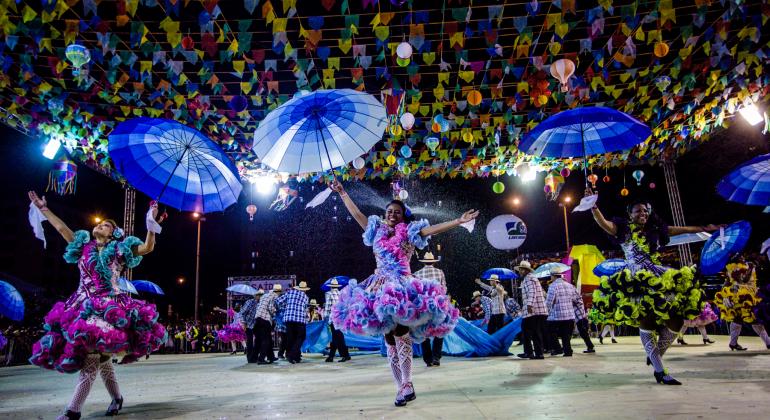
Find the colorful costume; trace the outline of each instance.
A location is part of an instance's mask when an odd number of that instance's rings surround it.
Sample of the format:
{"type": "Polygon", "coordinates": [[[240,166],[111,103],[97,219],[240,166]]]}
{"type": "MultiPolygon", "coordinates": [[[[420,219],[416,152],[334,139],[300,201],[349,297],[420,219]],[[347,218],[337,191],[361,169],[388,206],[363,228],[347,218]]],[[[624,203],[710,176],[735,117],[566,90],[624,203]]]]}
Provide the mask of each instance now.
{"type": "Polygon", "coordinates": [[[132,248],[142,243],[138,238],[130,236],[121,241],[108,242],[100,252],[96,240],[91,240],[88,232],[83,230],[75,232],[73,241],[67,246],[64,258],[67,263],[77,263],[80,271],[80,285],[66,302],[57,302],[46,317],[44,327],[47,332],[33,347],[33,353],[30,362],[41,367],[67,373],[77,372],[83,367],[89,354],[98,353],[122,356],[121,363],[130,363],[158,349],[166,340],[166,328],[157,322],[158,314],[155,305],[133,298],[127,293],[113,293],[113,286],[124,267],[133,268],[139,264],[143,257],[134,255],[132,248]]]}
{"type": "Polygon", "coordinates": [[[734,350],[746,350],[737,343],[743,324],[750,325],[764,342],[768,349],[770,349],[770,339],[763,324],[757,320],[757,313],[763,313],[762,297],[759,296],[756,284],[756,276],[753,270],[749,271],[749,266],[743,263],[727,264],[728,280],[724,287],[716,293],[715,300],[723,320],[730,322],[730,348],[734,350]]]}
{"type": "Polygon", "coordinates": [[[229,308],[227,313],[233,320],[230,324],[226,325],[222,329],[217,332],[218,340],[223,343],[240,342],[244,342],[246,339],[245,331],[241,324],[240,314],[229,308]]]}
{"type": "Polygon", "coordinates": [[[340,293],[340,300],[332,309],[332,317],[335,328],[361,335],[379,335],[393,332],[397,326],[401,328],[408,327],[409,334],[395,336],[395,344],[386,343],[389,361],[398,390],[396,403],[410,400],[414,395],[411,379],[412,347],[413,340],[420,342],[429,337],[443,337],[450,333],[457,323],[459,312],[450,302],[445,289],[439,282],[421,279],[412,275],[409,263],[416,247],[421,249],[425,247],[429,238],[423,238],[419,231],[429,225],[425,219],[407,224],[401,223],[391,228],[377,216],[370,216],[363,237],[364,244],[373,247],[377,265],[376,272],[360,284],[353,281],[340,293]]]}

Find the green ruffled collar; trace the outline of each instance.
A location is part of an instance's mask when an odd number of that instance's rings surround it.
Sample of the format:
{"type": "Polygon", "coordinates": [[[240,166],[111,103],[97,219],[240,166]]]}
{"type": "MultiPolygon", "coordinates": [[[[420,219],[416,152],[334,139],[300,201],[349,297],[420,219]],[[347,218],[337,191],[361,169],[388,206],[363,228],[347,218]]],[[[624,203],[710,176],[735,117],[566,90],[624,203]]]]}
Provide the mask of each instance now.
{"type": "Polygon", "coordinates": [[[648,244],[646,238],[643,234],[642,227],[638,225],[633,223],[629,223],[629,227],[631,234],[631,242],[642,252],[649,256],[652,262],[657,265],[661,264],[659,257],[661,255],[657,252],[652,253],[648,244]]]}

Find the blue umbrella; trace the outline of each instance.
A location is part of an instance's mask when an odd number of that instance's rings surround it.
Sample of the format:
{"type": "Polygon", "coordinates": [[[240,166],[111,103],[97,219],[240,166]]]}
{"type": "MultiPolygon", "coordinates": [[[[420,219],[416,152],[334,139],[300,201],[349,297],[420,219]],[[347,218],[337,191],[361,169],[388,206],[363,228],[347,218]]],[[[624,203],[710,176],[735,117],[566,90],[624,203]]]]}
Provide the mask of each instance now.
{"type": "Polygon", "coordinates": [[[505,281],[518,279],[519,276],[511,270],[504,268],[491,268],[482,273],[481,278],[482,279],[486,280],[490,279],[492,275],[497,275],[498,280],[505,281]]]}
{"type": "Polygon", "coordinates": [[[770,206],[770,154],[765,154],[757,157],[746,162],[723,178],[717,185],[717,191],[720,195],[728,200],[748,205],[770,206]]]}
{"type": "Polygon", "coordinates": [[[335,276],[325,281],[321,287],[321,290],[325,292],[330,290],[332,288],[328,285],[330,285],[332,281],[336,279],[339,284],[341,285],[340,289],[348,285],[351,278],[346,276],[335,276]]]}
{"type": "Polygon", "coordinates": [[[539,266],[533,272],[533,276],[540,278],[552,275],[551,274],[551,271],[557,269],[561,270],[563,272],[567,271],[571,269],[571,267],[565,264],[557,262],[552,262],[550,263],[546,263],[539,266]]]}
{"type": "Polygon", "coordinates": [[[705,244],[701,252],[700,269],[701,274],[706,275],[714,275],[721,271],[726,265],[730,257],[741,251],[747,243],[751,233],[751,225],[746,221],[739,221],[728,226],[713,234],[705,244]]]}
{"type": "Polygon", "coordinates": [[[142,291],[155,294],[161,295],[165,294],[159,286],[153,282],[145,280],[133,280],[131,282],[137,291],[142,291]]]}
{"type": "Polygon", "coordinates": [[[257,293],[257,289],[253,288],[253,287],[246,284],[237,284],[227,288],[226,290],[231,292],[236,293],[247,295],[253,295],[257,293]]]}
{"type": "Polygon", "coordinates": [[[138,294],[137,290],[131,282],[126,279],[122,277],[118,279],[118,284],[120,289],[126,292],[133,294],[138,294]]]}
{"type": "Polygon", "coordinates": [[[626,268],[627,264],[625,260],[617,258],[619,259],[609,259],[605,260],[594,267],[593,272],[596,276],[600,277],[605,276],[610,276],[626,268]]]}
{"type": "MultiPolygon", "coordinates": [[[[583,157],[630,149],[646,140],[651,134],[650,128],[645,124],[625,113],[607,107],[582,107],[558,113],[539,123],[534,129],[529,132],[519,146],[519,150],[531,155],[542,157],[561,158],[570,158],[583,157]]],[[[587,172],[587,165],[584,165],[584,172],[587,172]]]]}
{"type": "Polygon", "coordinates": [[[10,284],[4,281],[0,281],[0,314],[14,321],[21,321],[24,316],[24,302],[19,292],[10,284]]]}
{"type": "Polygon", "coordinates": [[[367,152],[381,140],[387,124],[387,116],[384,106],[371,95],[350,89],[339,90],[320,90],[302,95],[297,95],[268,114],[255,131],[252,149],[259,158],[262,163],[278,171],[294,174],[327,171],[347,164],[367,152]]]}
{"type": "Polygon", "coordinates": [[[198,131],[174,121],[141,117],[120,123],[109,136],[109,153],[115,167],[132,186],[160,202],[180,210],[207,213],[224,210],[236,202],[242,189],[237,169],[224,152],[210,139],[198,131]]]}

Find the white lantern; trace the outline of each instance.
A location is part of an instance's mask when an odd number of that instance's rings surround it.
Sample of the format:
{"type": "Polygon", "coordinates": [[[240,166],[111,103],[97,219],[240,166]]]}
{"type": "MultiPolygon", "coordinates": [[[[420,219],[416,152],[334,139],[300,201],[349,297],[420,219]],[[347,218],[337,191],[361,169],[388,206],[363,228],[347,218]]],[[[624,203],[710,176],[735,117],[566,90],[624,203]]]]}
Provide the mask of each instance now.
{"type": "Polygon", "coordinates": [[[411,56],[413,52],[412,46],[407,42],[401,42],[397,47],[396,52],[398,57],[402,59],[409,59],[411,56]]]}
{"type": "Polygon", "coordinates": [[[405,113],[401,115],[400,120],[401,125],[403,129],[408,130],[409,130],[414,126],[415,122],[415,118],[413,114],[408,112],[405,112],[405,113]]]}
{"type": "Polygon", "coordinates": [[[560,59],[551,64],[550,68],[550,72],[552,76],[560,81],[561,85],[561,91],[566,93],[569,89],[568,83],[570,77],[574,74],[575,68],[575,63],[568,59],[560,59]]]}
{"type": "Polygon", "coordinates": [[[355,159],[354,159],[352,163],[354,168],[358,170],[362,169],[365,165],[365,160],[363,157],[359,157],[355,159]]]}
{"type": "Polygon", "coordinates": [[[400,200],[404,201],[408,199],[409,195],[407,191],[408,190],[403,189],[399,192],[398,196],[400,200]]]}

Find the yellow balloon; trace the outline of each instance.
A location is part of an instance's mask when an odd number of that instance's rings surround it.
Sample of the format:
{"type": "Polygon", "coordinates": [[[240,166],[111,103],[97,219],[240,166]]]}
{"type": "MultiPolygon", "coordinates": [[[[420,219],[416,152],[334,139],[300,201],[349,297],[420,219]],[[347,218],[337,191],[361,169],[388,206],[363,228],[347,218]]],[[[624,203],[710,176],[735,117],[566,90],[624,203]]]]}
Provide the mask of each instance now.
{"type": "Polygon", "coordinates": [[[468,142],[468,143],[472,142],[474,138],[472,133],[468,131],[467,131],[463,133],[462,137],[463,141],[468,142]]]}
{"type": "Polygon", "coordinates": [[[395,156],[394,156],[391,154],[386,157],[386,163],[387,161],[388,165],[392,165],[395,164],[396,160],[395,156]]]}
{"type": "Polygon", "coordinates": [[[393,136],[398,136],[402,134],[403,130],[401,126],[397,124],[393,124],[390,128],[390,131],[393,136]]]}
{"type": "Polygon", "coordinates": [[[405,165],[401,168],[401,172],[405,175],[409,175],[411,172],[410,166],[409,165],[405,165]]]}

